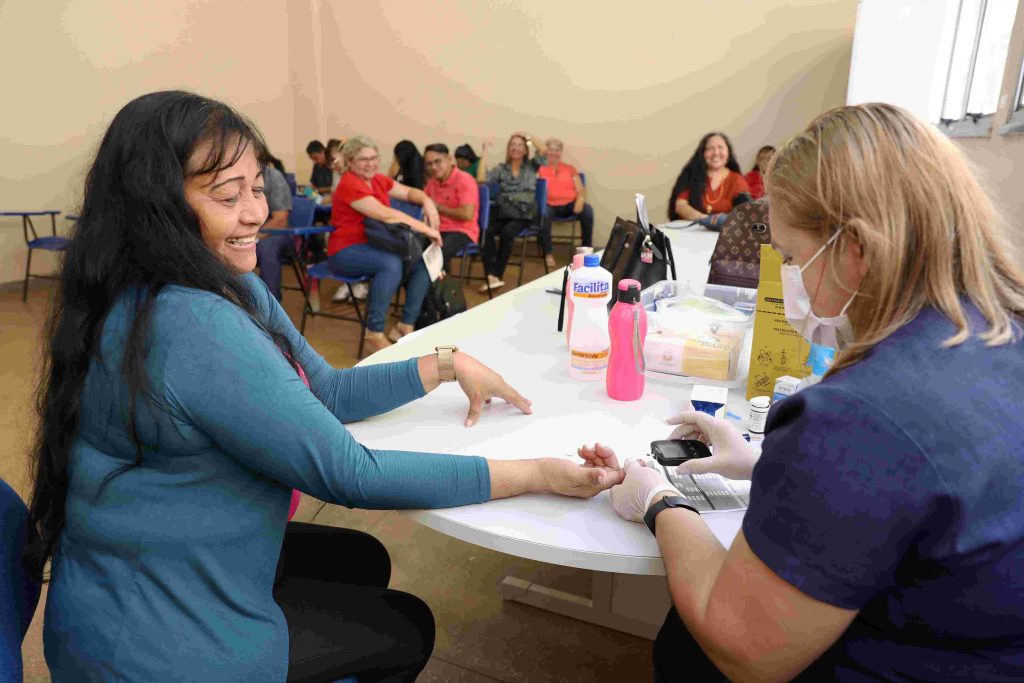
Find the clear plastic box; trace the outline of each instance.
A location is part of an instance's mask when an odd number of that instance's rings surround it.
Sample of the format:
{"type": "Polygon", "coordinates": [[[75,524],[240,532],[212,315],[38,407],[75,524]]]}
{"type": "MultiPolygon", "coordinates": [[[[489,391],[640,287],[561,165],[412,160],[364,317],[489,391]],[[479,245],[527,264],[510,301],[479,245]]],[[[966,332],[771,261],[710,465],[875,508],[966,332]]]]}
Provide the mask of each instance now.
{"type": "Polygon", "coordinates": [[[740,386],[747,379],[754,313],[758,290],[683,281],[661,281],[641,292],[641,302],[648,314],[648,331],[644,351],[647,370],[678,376],[689,382],[730,387],[740,386]],[[729,306],[728,310],[706,302],[702,302],[692,297],[706,297],[729,306]]]}

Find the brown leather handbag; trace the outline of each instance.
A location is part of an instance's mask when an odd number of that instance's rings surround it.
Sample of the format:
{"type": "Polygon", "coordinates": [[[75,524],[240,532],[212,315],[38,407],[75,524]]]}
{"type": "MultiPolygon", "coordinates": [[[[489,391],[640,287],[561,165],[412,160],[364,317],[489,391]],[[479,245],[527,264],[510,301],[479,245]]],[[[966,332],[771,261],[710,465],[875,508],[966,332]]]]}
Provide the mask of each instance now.
{"type": "Polygon", "coordinates": [[[759,283],[760,259],[760,245],[770,243],[771,239],[768,217],[768,199],[760,199],[755,201],[748,202],[734,208],[723,225],[711,258],[708,284],[724,285],[756,289],[759,283]]]}

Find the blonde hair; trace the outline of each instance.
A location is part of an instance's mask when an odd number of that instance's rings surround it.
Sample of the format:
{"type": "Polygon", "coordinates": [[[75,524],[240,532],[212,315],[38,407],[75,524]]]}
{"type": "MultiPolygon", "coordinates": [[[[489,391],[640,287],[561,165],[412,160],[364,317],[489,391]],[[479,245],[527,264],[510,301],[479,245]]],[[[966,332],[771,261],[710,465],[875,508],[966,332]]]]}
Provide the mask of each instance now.
{"type": "MultiPolygon", "coordinates": [[[[1020,336],[1020,319],[1024,311],[1024,274],[1015,263],[1013,250],[1005,237],[1003,221],[963,154],[942,134],[904,110],[884,103],[836,108],[817,117],[807,128],[777,151],[768,166],[765,183],[772,211],[793,228],[819,233],[823,239],[844,227],[838,241],[851,240],[861,246],[868,269],[848,312],[858,340],[840,355],[834,370],[856,363],[874,346],[914,318],[924,307],[934,307],[952,322],[957,332],[943,343],[947,347],[961,344],[978,331],[970,329],[963,299],[973,302],[989,325],[979,336],[990,346],[1010,343],[1020,336]]],[[[835,266],[841,248],[829,250],[835,266]]]]}
{"type": "Polygon", "coordinates": [[[364,135],[355,135],[347,140],[341,147],[341,153],[346,163],[349,163],[358,153],[361,150],[368,147],[373,149],[379,153],[379,148],[375,140],[368,136],[364,135]]]}

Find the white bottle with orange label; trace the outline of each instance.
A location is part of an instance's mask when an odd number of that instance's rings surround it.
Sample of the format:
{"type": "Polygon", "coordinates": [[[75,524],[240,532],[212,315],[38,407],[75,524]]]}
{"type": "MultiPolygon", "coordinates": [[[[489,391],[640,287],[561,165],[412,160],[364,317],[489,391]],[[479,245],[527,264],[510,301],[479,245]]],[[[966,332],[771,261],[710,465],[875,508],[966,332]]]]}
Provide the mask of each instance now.
{"type": "Polygon", "coordinates": [[[583,267],[573,271],[571,296],[573,301],[572,324],[569,340],[570,360],[570,376],[581,381],[595,381],[604,380],[609,360],[610,340],[608,329],[608,311],[607,304],[611,297],[612,274],[600,266],[600,255],[586,254],[583,267]]]}

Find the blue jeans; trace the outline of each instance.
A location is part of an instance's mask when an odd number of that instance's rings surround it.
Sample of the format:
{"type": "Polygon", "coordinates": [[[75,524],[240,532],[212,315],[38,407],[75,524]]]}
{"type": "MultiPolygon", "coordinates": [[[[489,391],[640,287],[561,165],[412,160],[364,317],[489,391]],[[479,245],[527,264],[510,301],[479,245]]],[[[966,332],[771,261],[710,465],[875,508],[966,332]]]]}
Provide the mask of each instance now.
{"type": "Polygon", "coordinates": [[[288,235],[262,235],[256,247],[257,259],[257,264],[260,269],[260,276],[266,284],[271,293],[281,302],[282,296],[281,286],[282,274],[282,265],[294,256],[293,236],[288,235]]]}
{"type": "MultiPolygon", "coordinates": [[[[332,271],[349,277],[368,276],[373,277],[367,307],[367,329],[373,332],[383,332],[389,304],[403,281],[403,264],[399,256],[375,248],[365,243],[350,246],[330,256],[328,262],[332,271]]],[[[405,279],[406,296],[401,319],[403,324],[414,325],[419,317],[423,300],[431,283],[426,264],[419,258],[405,279]]]]}
{"type": "Polygon", "coordinates": [[[573,214],[573,203],[568,204],[548,207],[548,212],[541,235],[542,240],[546,240],[545,253],[551,253],[551,219],[577,219],[580,225],[582,246],[592,246],[594,221],[593,208],[586,202],[580,214],[573,214]]]}

